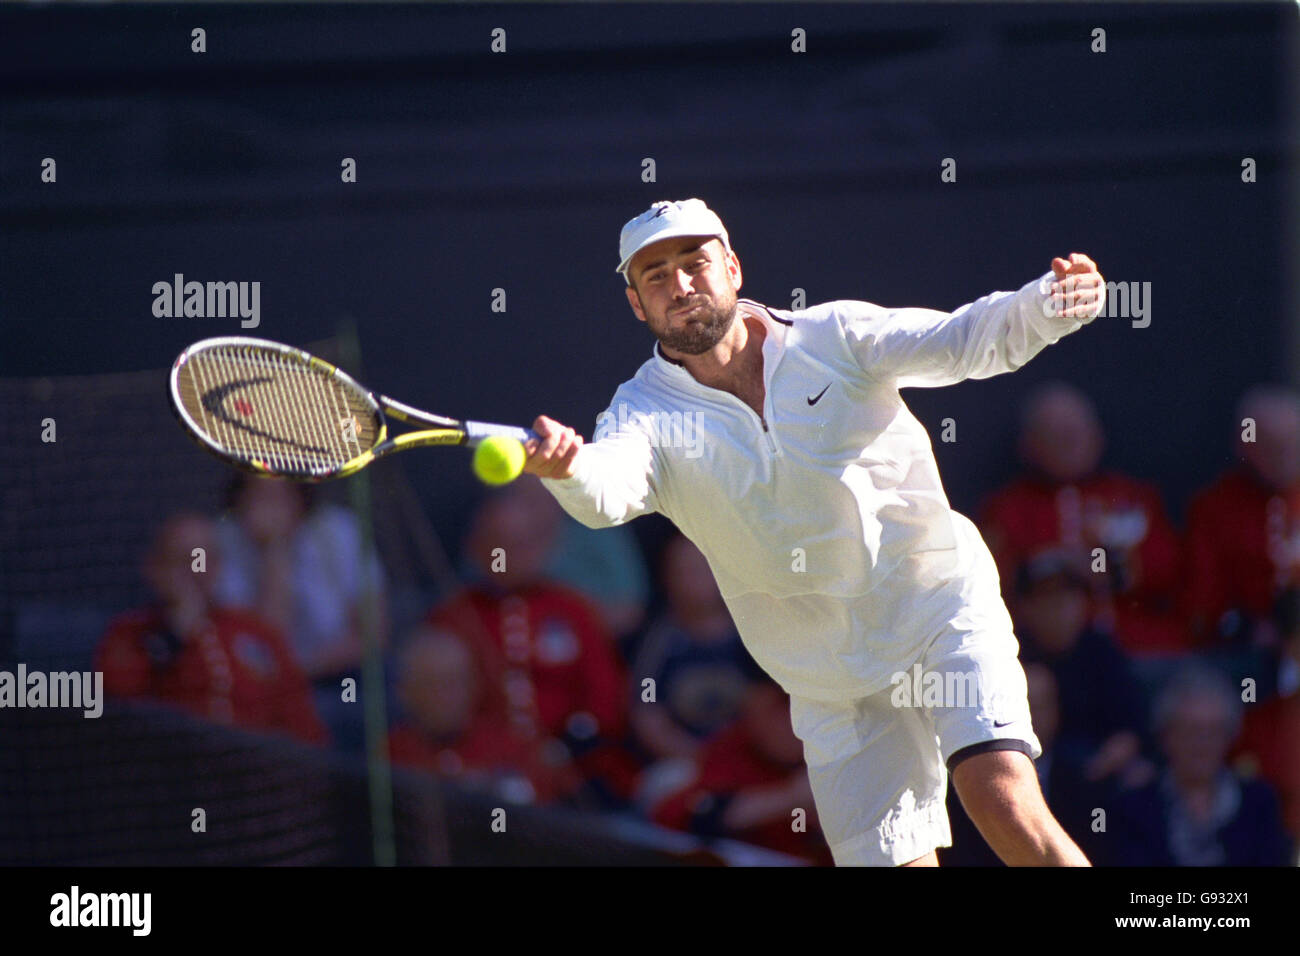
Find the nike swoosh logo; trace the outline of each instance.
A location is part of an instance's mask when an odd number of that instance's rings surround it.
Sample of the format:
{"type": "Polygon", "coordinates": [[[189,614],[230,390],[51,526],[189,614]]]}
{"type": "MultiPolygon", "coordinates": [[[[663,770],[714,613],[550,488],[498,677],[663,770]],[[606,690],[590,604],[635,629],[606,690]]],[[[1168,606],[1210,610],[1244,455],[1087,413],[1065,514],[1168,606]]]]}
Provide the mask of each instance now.
{"type": "Polygon", "coordinates": [[[257,378],[239,379],[207,390],[200,397],[203,408],[215,418],[235,428],[275,443],[304,451],[308,451],[320,454],[329,454],[329,450],[298,442],[254,428],[242,420],[230,414],[225,407],[226,401],[231,395],[244,389],[274,381],[270,376],[257,378]]]}
{"type": "Polygon", "coordinates": [[[1007,726],[1014,722],[1013,720],[997,721],[996,720],[992,722],[994,727],[999,728],[1007,726]]]}
{"type": "Polygon", "coordinates": [[[816,404],[830,387],[830,382],[826,387],[814,397],[807,399],[808,405],[813,406],[816,404]]]}

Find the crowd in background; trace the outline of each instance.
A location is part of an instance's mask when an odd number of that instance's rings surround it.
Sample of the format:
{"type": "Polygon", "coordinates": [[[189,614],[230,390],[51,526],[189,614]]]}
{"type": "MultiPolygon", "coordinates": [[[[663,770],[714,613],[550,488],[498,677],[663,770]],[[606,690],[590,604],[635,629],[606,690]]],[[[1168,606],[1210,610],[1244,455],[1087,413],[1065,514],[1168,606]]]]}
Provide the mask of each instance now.
{"type": "MultiPolygon", "coordinates": [[[[391,761],[492,790],[507,800],[629,814],[704,837],[728,837],[829,864],[785,694],[749,659],[700,551],[678,534],[646,557],[629,528],[589,530],[568,518],[537,480],[527,476],[480,501],[463,544],[463,585],[412,626],[391,634],[385,572],[348,510],[313,500],[311,487],[241,476],[222,515],[174,514],[162,524],[142,565],[154,602],[115,619],[99,646],[96,665],[110,694],[163,699],[207,719],[288,734],[315,745],[360,753],[365,745],[361,674],[369,626],[388,663],[393,697],[387,743],[391,761]]],[[[976,519],[997,561],[1021,647],[1034,726],[1045,751],[1036,766],[1050,807],[1095,863],[1125,865],[1264,865],[1294,863],[1300,835],[1300,396],[1282,387],[1256,387],[1238,405],[1237,463],[1196,494],[1178,530],[1156,485],[1104,468],[1104,434],[1092,403],[1080,389],[1056,382],[1036,390],[1024,407],[1018,448],[1023,474],[988,496],[976,519]]],[[[940,855],[945,864],[997,862],[951,795],[954,847],[940,855]]]]}

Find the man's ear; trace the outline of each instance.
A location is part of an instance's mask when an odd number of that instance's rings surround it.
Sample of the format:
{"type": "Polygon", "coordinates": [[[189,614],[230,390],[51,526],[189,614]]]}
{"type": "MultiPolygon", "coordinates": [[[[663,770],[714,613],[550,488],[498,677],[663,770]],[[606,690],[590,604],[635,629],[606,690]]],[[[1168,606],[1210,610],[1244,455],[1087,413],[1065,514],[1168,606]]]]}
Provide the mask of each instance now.
{"type": "Polygon", "coordinates": [[[638,320],[644,323],[646,320],[641,304],[639,296],[636,291],[632,286],[628,286],[625,290],[629,304],[638,320]]]}
{"type": "Polygon", "coordinates": [[[733,249],[728,259],[728,268],[731,275],[734,289],[739,290],[743,282],[743,276],[739,260],[733,249]]]}

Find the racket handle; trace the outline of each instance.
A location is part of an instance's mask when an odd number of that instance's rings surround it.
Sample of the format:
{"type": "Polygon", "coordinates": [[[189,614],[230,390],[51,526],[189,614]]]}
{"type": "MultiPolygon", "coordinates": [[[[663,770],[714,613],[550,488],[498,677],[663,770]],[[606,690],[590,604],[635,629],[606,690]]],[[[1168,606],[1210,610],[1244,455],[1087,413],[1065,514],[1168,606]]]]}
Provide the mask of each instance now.
{"type": "Polygon", "coordinates": [[[484,439],[491,436],[501,436],[514,438],[522,442],[541,438],[533,430],[510,426],[467,421],[462,424],[467,437],[465,444],[470,447],[475,447],[484,439]]]}

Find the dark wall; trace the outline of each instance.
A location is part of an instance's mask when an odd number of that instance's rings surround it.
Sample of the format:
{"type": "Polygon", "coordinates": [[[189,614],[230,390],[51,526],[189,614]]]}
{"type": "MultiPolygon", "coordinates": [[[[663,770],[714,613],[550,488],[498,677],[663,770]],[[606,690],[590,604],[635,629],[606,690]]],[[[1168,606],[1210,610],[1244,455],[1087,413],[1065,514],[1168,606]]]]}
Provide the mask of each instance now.
{"type": "MultiPolygon", "coordinates": [[[[0,11],[0,332],[0,376],[47,376],[162,368],[192,339],[241,332],[237,320],[153,317],[151,285],[171,277],[262,282],[261,337],[307,344],[356,323],[368,385],[434,411],[525,424],[542,411],[589,431],[613,389],[649,355],[650,339],[628,310],[614,266],[620,225],[655,199],[701,196],[724,216],[745,270],[744,295],[785,306],[797,287],[813,302],[842,297],[950,310],[992,290],[1017,288],[1072,250],[1092,255],[1110,280],[1152,283],[1151,327],[1104,318],[1011,376],[906,396],[931,431],[953,504],[967,511],[1011,471],[1016,403],[1036,381],[1064,376],[1094,395],[1109,431],[1110,463],[1161,483],[1176,509],[1229,458],[1234,400],[1250,382],[1285,379],[1297,312],[1285,282],[1297,254],[1286,245],[1296,169],[1294,106],[1283,97],[1283,79],[1294,72],[1295,3],[1260,6],[907,5],[207,6],[8,7],[0,11]],[[957,444],[938,444],[939,420],[957,418],[957,444]],[[342,157],[358,160],[359,182],[339,183],[342,157]],[[56,186],[38,180],[43,157],[59,161],[56,186]],[[190,53],[190,29],[206,28],[208,53],[190,53]],[[493,27],[507,30],[507,53],[488,52],[493,27]],[[790,30],[807,30],[807,54],[790,52],[790,30]],[[1241,183],[1240,161],[1257,160],[1259,182],[1241,183]],[[943,158],[958,160],[958,182],[939,181],[943,158]],[[1090,31],[1106,28],[1108,52],[1090,52],[1090,31]],[[657,183],[641,182],[642,158],[656,159],[657,183]],[[495,287],[509,295],[505,315],[489,309],[495,287]]],[[[455,535],[472,482],[465,459],[427,450],[379,466],[406,469],[439,524],[455,535]]]]}

